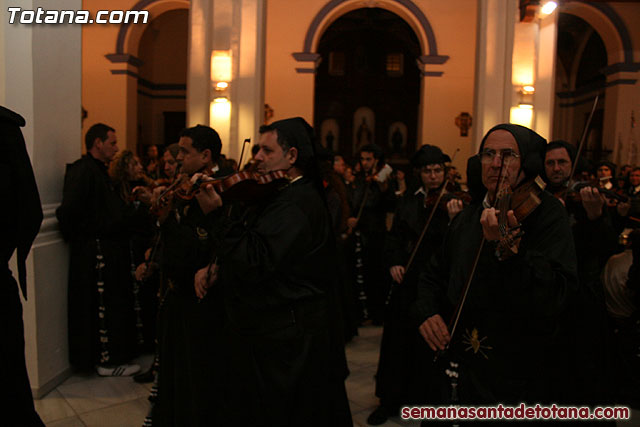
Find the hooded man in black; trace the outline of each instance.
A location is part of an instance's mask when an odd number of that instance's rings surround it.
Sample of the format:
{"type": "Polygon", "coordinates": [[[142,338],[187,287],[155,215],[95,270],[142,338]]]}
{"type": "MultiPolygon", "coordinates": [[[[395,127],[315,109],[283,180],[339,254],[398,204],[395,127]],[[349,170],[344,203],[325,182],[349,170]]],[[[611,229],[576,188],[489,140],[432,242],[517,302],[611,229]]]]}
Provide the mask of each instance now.
{"type": "Polygon", "coordinates": [[[4,421],[10,420],[21,426],[44,426],[35,410],[25,363],[24,348],[25,346],[21,304],[17,284],[8,266],[12,254],[17,250],[17,258],[19,285],[25,300],[27,296],[26,270],[25,263],[33,241],[38,233],[43,217],[37,186],[20,127],[25,125],[24,118],[12,111],[0,106],[0,207],[0,224],[2,224],[2,237],[0,245],[0,322],[3,334],[3,341],[0,347],[0,402],[1,416],[4,421]]]}
{"type": "Polygon", "coordinates": [[[575,253],[567,216],[560,202],[544,190],[539,193],[540,204],[521,222],[509,211],[502,235],[493,204],[499,186],[507,185],[514,190],[536,178],[542,171],[542,155],[546,141],[532,130],[517,125],[503,124],[491,129],[482,141],[479,154],[469,160],[467,181],[476,199],[453,220],[443,245],[419,280],[418,295],[414,313],[421,324],[420,332],[433,350],[449,349],[447,356],[460,363],[460,370],[457,390],[460,404],[509,404],[547,402],[555,400],[557,388],[566,385],[557,375],[563,369],[556,365],[563,356],[554,351],[561,317],[569,300],[577,289],[575,253]],[[463,289],[471,274],[473,262],[480,247],[479,260],[454,334],[446,323],[460,302],[463,289]]]}
{"type": "MultiPolygon", "coordinates": [[[[196,275],[196,290],[213,286],[222,290],[224,300],[226,337],[221,350],[228,352],[227,380],[224,386],[228,416],[220,425],[230,425],[241,416],[243,424],[255,426],[339,426],[352,425],[344,384],[346,365],[336,301],[336,276],[335,244],[328,211],[322,196],[322,184],[318,173],[311,127],[300,117],[275,122],[260,129],[259,150],[255,157],[258,173],[265,174],[279,170],[287,171],[289,180],[273,193],[256,202],[238,222],[223,216],[219,218],[211,234],[218,240],[218,270],[211,283],[200,283],[207,279],[204,273],[196,275]]],[[[203,212],[211,212],[222,206],[222,198],[209,186],[198,196],[203,212]]]]}

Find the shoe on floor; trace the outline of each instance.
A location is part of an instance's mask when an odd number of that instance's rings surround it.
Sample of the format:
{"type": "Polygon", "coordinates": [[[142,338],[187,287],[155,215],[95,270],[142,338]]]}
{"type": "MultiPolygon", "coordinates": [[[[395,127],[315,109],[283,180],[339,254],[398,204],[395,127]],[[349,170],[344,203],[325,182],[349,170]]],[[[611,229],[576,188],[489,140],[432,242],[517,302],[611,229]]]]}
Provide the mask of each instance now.
{"type": "Polygon", "coordinates": [[[367,419],[367,423],[370,425],[379,425],[383,424],[388,420],[389,416],[387,409],[383,406],[378,406],[369,416],[367,419]]]}
{"type": "Polygon", "coordinates": [[[152,366],[150,369],[144,372],[139,373],[134,376],[133,380],[138,383],[149,383],[153,382],[155,378],[155,374],[152,366]]]}
{"type": "Polygon", "coordinates": [[[136,364],[125,364],[117,366],[97,366],[96,369],[98,376],[130,376],[135,374],[140,371],[140,366],[136,364]]]}

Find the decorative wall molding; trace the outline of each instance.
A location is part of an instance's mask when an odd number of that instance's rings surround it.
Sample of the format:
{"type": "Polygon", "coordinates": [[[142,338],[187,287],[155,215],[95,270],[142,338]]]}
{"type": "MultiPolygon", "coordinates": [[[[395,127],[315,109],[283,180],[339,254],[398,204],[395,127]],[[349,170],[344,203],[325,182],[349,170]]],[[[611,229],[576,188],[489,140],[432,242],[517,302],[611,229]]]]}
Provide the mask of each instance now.
{"type": "MultiPolygon", "coordinates": [[[[424,34],[427,46],[422,46],[422,50],[426,50],[418,60],[418,65],[421,71],[422,76],[441,76],[444,72],[434,72],[424,70],[424,65],[444,64],[449,58],[449,56],[438,54],[437,44],[435,35],[429,21],[420,8],[412,0],[388,0],[402,6],[412,15],[416,18],[424,34]]],[[[303,51],[291,54],[297,62],[313,63],[313,68],[307,67],[296,68],[296,72],[301,73],[315,73],[318,66],[322,58],[319,54],[312,51],[313,47],[312,45],[318,31],[321,23],[340,6],[351,0],[331,0],[318,12],[312,21],[306,33],[303,45],[303,51]]],[[[376,2],[376,6],[384,8],[385,2],[376,2]]]]}
{"type": "Polygon", "coordinates": [[[125,63],[131,65],[135,67],[140,67],[144,62],[138,58],[132,55],[126,54],[108,54],[104,56],[112,63],[125,63]]]}
{"type": "Polygon", "coordinates": [[[180,83],[155,83],[145,79],[140,76],[136,73],[132,71],[128,70],[111,70],[111,74],[118,75],[126,75],[134,78],[138,80],[139,85],[148,89],[156,91],[186,91],[186,84],[180,83]]]}
{"type": "Polygon", "coordinates": [[[618,63],[610,65],[602,69],[601,72],[606,76],[614,74],[620,72],[635,72],[640,71],[640,63],[628,63],[618,63]]]}

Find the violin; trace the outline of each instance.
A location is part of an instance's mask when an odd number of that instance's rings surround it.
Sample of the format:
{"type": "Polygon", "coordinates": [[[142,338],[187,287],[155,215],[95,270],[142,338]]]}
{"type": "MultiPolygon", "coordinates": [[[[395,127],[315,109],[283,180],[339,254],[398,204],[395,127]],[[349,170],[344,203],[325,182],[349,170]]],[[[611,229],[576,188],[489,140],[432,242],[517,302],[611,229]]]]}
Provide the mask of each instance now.
{"type": "Polygon", "coordinates": [[[435,203],[438,203],[438,208],[447,212],[447,206],[448,202],[454,199],[462,200],[464,206],[470,205],[472,198],[469,193],[462,191],[456,191],[454,182],[447,181],[445,187],[445,193],[440,197],[440,190],[434,191],[429,191],[425,199],[425,207],[433,207],[435,203]]]}
{"type": "Polygon", "coordinates": [[[540,176],[535,176],[537,177],[523,183],[514,190],[508,185],[501,188],[496,197],[495,208],[499,211],[498,216],[498,221],[501,237],[496,252],[498,259],[504,260],[518,253],[518,247],[517,240],[522,236],[523,231],[513,236],[508,226],[507,215],[508,211],[512,210],[516,220],[520,223],[530,215],[541,203],[540,195],[544,191],[546,184],[540,176]]]}
{"type": "Polygon", "coordinates": [[[195,195],[196,191],[208,185],[212,185],[217,193],[226,201],[235,201],[248,202],[263,199],[289,183],[290,179],[285,170],[278,170],[265,174],[259,174],[255,172],[249,171],[236,172],[228,176],[217,179],[209,179],[204,175],[188,185],[181,186],[176,192],[176,196],[184,200],[191,200],[195,195]]]}
{"type": "Polygon", "coordinates": [[[188,175],[184,174],[176,174],[174,181],[166,188],[162,192],[152,204],[150,209],[150,213],[160,218],[165,218],[172,207],[174,198],[173,198],[175,190],[180,187],[184,187],[190,184],[188,175]]]}
{"type": "MultiPolygon", "coordinates": [[[[565,193],[567,198],[568,199],[575,202],[581,202],[580,190],[587,187],[596,188],[600,194],[604,195],[609,199],[607,203],[611,206],[615,206],[619,202],[625,203],[629,201],[628,197],[622,193],[599,186],[603,179],[595,181],[581,181],[575,182],[567,189],[563,189],[560,194],[556,193],[554,196],[558,197],[565,193]]],[[[604,180],[608,179],[610,177],[605,177],[604,180]]]]}

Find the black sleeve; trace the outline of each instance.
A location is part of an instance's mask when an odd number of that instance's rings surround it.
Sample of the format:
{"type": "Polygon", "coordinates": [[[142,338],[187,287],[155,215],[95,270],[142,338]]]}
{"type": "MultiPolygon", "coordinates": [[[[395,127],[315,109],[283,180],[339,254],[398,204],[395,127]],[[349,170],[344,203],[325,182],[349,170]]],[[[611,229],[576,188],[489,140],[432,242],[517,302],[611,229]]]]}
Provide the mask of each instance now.
{"type": "Polygon", "coordinates": [[[564,309],[568,301],[578,289],[577,264],[574,245],[566,211],[554,197],[550,196],[539,208],[540,212],[534,212],[535,216],[534,222],[526,233],[530,234],[527,238],[523,237],[520,253],[504,261],[498,261],[505,276],[509,278],[505,283],[504,290],[511,304],[510,310],[542,317],[555,316],[564,309]]]}
{"type": "Polygon", "coordinates": [[[177,221],[173,211],[162,225],[161,229],[164,246],[162,257],[162,268],[167,277],[182,285],[188,286],[189,291],[193,289],[194,274],[201,268],[213,261],[214,251],[214,240],[210,234],[212,216],[203,216],[195,201],[189,204],[189,209],[195,212],[188,212],[188,217],[183,217],[181,221],[177,221]]]}
{"type": "Polygon", "coordinates": [[[386,234],[385,243],[385,253],[389,268],[390,267],[400,265],[404,265],[406,261],[404,246],[407,242],[407,239],[403,225],[403,221],[405,205],[401,200],[394,214],[391,230],[386,234]]]}
{"type": "Polygon", "coordinates": [[[33,241],[38,233],[43,217],[40,199],[33,171],[20,128],[16,123],[0,118],[0,156],[3,168],[0,174],[3,178],[0,183],[0,198],[3,208],[3,224],[8,227],[3,238],[7,244],[6,250],[3,241],[1,257],[9,256],[17,248],[18,273],[20,286],[26,299],[26,275],[25,262],[33,241]]]}
{"type": "Polygon", "coordinates": [[[311,246],[311,228],[308,217],[294,204],[285,200],[281,200],[268,204],[253,223],[240,220],[235,221],[223,216],[217,219],[212,232],[221,261],[240,278],[248,282],[266,281],[279,271],[287,271],[287,261],[292,258],[292,254],[301,253],[307,248],[311,246]]]}
{"type": "Polygon", "coordinates": [[[469,215],[461,213],[454,219],[446,233],[442,246],[438,249],[434,251],[426,266],[420,270],[420,273],[417,286],[417,299],[411,309],[411,315],[415,321],[421,324],[428,318],[436,314],[439,314],[444,317],[451,311],[450,303],[447,302],[447,294],[448,282],[450,274],[449,256],[453,256],[452,241],[451,236],[462,222],[470,220],[469,215]]]}
{"type": "Polygon", "coordinates": [[[77,163],[67,166],[64,181],[62,204],[56,209],[56,214],[63,236],[67,241],[80,230],[87,226],[86,222],[87,210],[86,204],[90,197],[90,188],[92,188],[93,176],[86,168],[83,163],[77,163]]]}

